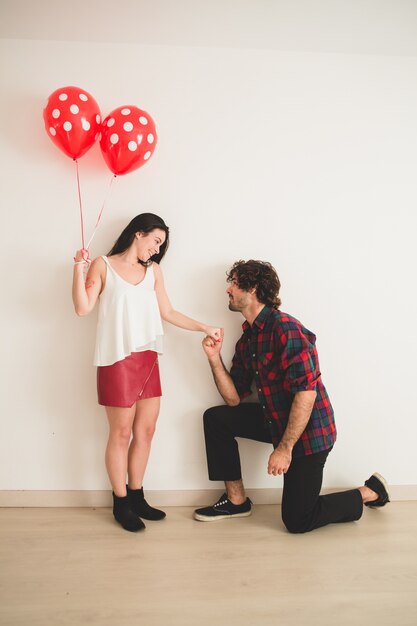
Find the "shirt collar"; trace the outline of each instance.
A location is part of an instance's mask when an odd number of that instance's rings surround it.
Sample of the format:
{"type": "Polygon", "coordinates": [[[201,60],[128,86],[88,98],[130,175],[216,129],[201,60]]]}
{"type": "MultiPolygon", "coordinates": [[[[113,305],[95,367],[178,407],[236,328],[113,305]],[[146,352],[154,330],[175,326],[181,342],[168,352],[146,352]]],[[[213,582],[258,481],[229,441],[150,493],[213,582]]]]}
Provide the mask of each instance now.
{"type": "MultiPolygon", "coordinates": [[[[259,330],[263,329],[268,318],[271,313],[272,308],[265,305],[253,322],[252,328],[256,326],[259,330]]],[[[250,325],[246,320],[242,325],[243,332],[246,332],[252,329],[250,325]]]]}

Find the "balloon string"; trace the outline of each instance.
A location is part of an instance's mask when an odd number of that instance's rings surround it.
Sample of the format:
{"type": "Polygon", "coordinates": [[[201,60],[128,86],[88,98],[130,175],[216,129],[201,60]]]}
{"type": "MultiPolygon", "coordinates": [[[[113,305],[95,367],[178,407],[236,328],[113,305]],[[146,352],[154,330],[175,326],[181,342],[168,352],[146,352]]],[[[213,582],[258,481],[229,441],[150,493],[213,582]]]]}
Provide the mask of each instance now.
{"type": "Polygon", "coordinates": [[[85,250],[84,233],[83,210],[82,205],[82,201],[80,183],[79,173],[78,160],[74,158],[75,159],[73,159],[76,165],[76,169],[77,183],[79,201],[80,211],[81,233],[82,245],[82,249],[85,250]]]}
{"type": "Polygon", "coordinates": [[[116,178],[116,175],[114,174],[111,179],[110,184],[108,188],[107,193],[104,200],[100,211],[92,234],[87,244],[87,250],[89,250],[90,245],[94,237],[99,225],[104,209],[110,194],[114,179],[116,178]]]}

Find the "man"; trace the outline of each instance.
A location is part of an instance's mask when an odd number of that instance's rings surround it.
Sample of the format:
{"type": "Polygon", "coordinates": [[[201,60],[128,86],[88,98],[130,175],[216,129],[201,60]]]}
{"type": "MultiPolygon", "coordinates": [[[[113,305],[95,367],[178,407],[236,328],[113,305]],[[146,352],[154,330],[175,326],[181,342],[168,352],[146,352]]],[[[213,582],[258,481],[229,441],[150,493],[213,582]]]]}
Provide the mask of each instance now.
{"type": "Polygon", "coordinates": [[[303,533],[331,523],[359,520],[364,506],[381,507],[390,501],[384,478],[374,473],[361,488],[320,496],[324,465],[336,439],[336,431],[332,406],[321,378],[314,334],[294,318],[280,311],[280,282],[276,272],[270,263],[252,260],[235,262],[228,274],[229,309],[241,313],[246,320],[243,325],[243,334],[237,343],[230,373],[226,370],[221,357],[222,338],[217,344],[210,336],[204,339],[203,344],[217,387],[226,404],[208,409],[204,415],[204,427],[209,477],[212,481],[225,480],[226,492],[213,506],[197,509],[193,516],[200,521],[212,521],[250,515],[252,502],[246,496],[242,481],[238,446],[235,436],[273,444],[274,448],[268,460],[268,474],[284,476],[282,507],[282,520],[290,533],[303,533]],[[242,399],[250,395],[252,382],[256,387],[258,402],[241,403],[242,399]]]}

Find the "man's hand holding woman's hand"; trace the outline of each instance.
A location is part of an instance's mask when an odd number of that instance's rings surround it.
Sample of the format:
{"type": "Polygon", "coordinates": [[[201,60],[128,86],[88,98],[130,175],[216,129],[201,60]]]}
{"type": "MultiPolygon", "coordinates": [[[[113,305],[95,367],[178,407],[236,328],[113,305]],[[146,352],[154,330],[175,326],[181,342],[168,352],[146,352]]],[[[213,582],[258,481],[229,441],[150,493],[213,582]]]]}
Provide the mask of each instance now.
{"type": "Polygon", "coordinates": [[[222,341],[223,335],[223,329],[214,327],[207,326],[204,331],[209,338],[218,343],[222,341]]]}
{"type": "Polygon", "coordinates": [[[207,335],[202,342],[203,348],[206,354],[209,359],[216,356],[220,354],[221,349],[223,341],[224,333],[224,329],[208,328],[206,329],[207,335]]]}

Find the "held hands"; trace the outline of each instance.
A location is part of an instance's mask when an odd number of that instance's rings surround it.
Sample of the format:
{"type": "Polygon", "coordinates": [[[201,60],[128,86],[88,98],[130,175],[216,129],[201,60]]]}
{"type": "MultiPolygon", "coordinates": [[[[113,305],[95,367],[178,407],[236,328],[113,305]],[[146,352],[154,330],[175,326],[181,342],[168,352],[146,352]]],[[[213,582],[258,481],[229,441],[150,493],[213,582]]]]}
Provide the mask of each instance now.
{"type": "Polygon", "coordinates": [[[203,339],[202,344],[204,350],[206,354],[209,359],[216,356],[220,354],[221,349],[223,341],[224,333],[224,329],[207,328],[207,336],[203,339]],[[209,334],[209,331],[215,331],[213,332],[209,334]]]}
{"type": "Polygon", "coordinates": [[[278,446],[269,457],[268,468],[268,474],[271,474],[275,476],[287,473],[287,472],[292,460],[292,451],[288,449],[282,448],[278,446]]]}
{"type": "Polygon", "coordinates": [[[223,329],[214,327],[207,326],[205,330],[207,336],[216,342],[221,342],[223,337],[223,329]]]}

